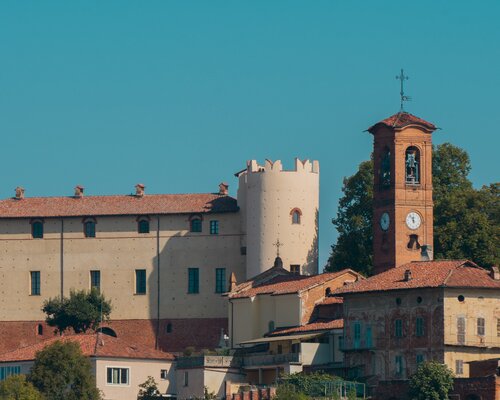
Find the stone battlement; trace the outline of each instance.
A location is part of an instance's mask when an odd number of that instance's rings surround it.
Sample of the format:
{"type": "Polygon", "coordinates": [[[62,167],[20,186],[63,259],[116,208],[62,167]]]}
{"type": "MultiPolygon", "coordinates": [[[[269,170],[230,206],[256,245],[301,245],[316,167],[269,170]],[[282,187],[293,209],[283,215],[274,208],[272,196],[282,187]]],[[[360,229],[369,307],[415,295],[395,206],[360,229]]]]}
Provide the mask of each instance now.
{"type": "Polygon", "coordinates": [[[283,170],[283,166],[281,160],[277,160],[273,162],[272,160],[266,159],[264,165],[260,165],[256,160],[251,160],[247,161],[247,173],[266,172],[300,172],[319,173],[319,162],[316,160],[311,161],[307,159],[301,161],[299,158],[295,158],[295,168],[292,170],[283,170]]]}

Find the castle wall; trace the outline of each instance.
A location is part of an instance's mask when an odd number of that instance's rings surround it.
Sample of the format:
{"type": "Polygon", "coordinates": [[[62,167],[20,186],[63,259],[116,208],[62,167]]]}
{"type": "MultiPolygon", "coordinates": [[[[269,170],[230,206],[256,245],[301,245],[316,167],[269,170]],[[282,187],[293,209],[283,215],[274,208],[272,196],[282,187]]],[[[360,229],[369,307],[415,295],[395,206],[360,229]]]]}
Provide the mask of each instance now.
{"type": "Polygon", "coordinates": [[[290,265],[300,265],[301,274],[318,274],[318,221],[319,199],[319,165],[317,161],[301,160],[295,159],[295,169],[290,171],[284,170],[280,160],[274,162],[267,160],[264,165],[260,165],[254,160],[248,162],[246,171],[239,174],[238,204],[242,214],[242,230],[246,235],[243,244],[246,248],[247,256],[247,278],[250,278],[266,270],[272,265],[277,253],[277,248],[274,244],[278,241],[283,244],[279,251],[285,268],[290,269],[290,265]],[[292,212],[297,209],[301,215],[300,223],[292,223],[292,212]]]}

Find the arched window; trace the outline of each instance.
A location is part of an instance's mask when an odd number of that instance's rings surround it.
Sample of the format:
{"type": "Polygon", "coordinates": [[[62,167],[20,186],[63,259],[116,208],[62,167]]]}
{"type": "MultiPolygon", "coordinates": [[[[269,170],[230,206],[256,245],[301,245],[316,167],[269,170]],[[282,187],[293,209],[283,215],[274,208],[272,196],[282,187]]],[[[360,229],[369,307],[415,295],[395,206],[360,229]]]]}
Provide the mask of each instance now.
{"type": "Polygon", "coordinates": [[[420,152],[416,146],[412,146],[407,148],[405,155],[405,178],[406,184],[420,184],[420,152]]]}
{"type": "Polygon", "coordinates": [[[379,177],[381,186],[384,187],[389,187],[391,184],[391,156],[389,148],[386,147],[383,152],[382,155],[380,162],[380,173],[379,177]]]}
{"type": "Polygon", "coordinates": [[[201,216],[197,215],[190,217],[190,232],[196,232],[198,233],[202,232],[202,221],[201,216]]]}
{"type": "Polygon", "coordinates": [[[301,217],[302,213],[300,209],[299,208],[295,208],[291,210],[290,214],[292,218],[292,224],[300,224],[301,222],[301,217]]]}
{"type": "Polygon", "coordinates": [[[331,294],[331,288],[329,287],[327,287],[325,291],[325,297],[329,297],[331,294]]]}
{"type": "Polygon", "coordinates": [[[88,218],[83,221],[84,233],[85,237],[90,238],[94,238],[96,235],[96,220],[93,218],[88,218]]]}
{"type": "Polygon", "coordinates": [[[150,221],[148,217],[140,217],[142,218],[138,219],[138,233],[146,234],[144,233],[150,233],[150,221]]]}
{"type": "Polygon", "coordinates": [[[44,225],[42,220],[34,220],[31,222],[32,234],[32,238],[43,238],[44,232],[44,225]]]}
{"type": "Polygon", "coordinates": [[[36,331],[37,335],[41,336],[42,334],[43,336],[43,326],[42,324],[38,324],[36,328],[36,331]]]}

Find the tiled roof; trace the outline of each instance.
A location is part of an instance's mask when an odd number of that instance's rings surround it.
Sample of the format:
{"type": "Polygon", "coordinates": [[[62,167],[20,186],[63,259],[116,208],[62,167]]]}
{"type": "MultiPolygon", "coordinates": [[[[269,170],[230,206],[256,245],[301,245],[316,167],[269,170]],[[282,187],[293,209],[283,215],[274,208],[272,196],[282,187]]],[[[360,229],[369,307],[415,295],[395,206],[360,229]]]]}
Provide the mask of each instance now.
{"type": "Polygon", "coordinates": [[[174,356],[172,354],[141,346],[131,345],[118,338],[101,334],[83,334],[81,335],[71,335],[52,338],[46,340],[32,345],[14,350],[0,355],[0,362],[27,361],[34,360],[37,352],[59,340],[64,342],[71,341],[79,344],[83,354],[88,357],[121,358],[144,359],[150,359],[173,360],[174,356]]]}
{"type": "Polygon", "coordinates": [[[37,197],[18,199],[13,198],[0,200],[0,218],[49,217],[92,216],[121,215],[175,214],[190,213],[201,213],[236,212],[238,208],[236,199],[226,195],[210,194],[164,194],[139,196],[131,195],[98,196],[72,197],[37,197]]]}
{"type": "Polygon", "coordinates": [[[343,298],[341,297],[325,297],[323,301],[318,304],[319,306],[323,305],[338,304],[342,304],[343,302],[343,298]]]}
{"type": "Polygon", "coordinates": [[[334,329],[342,329],[344,325],[344,319],[334,319],[336,320],[324,321],[318,321],[307,324],[300,326],[281,329],[278,329],[270,333],[268,336],[276,336],[292,334],[303,332],[326,331],[334,329]]]}
{"type": "Polygon", "coordinates": [[[500,280],[495,280],[489,275],[489,271],[482,268],[470,261],[464,260],[441,260],[437,261],[415,262],[408,263],[363,280],[348,285],[338,289],[333,293],[340,294],[395,290],[440,287],[457,288],[477,288],[500,289],[500,280]],[[405,273],[407,270],[411,272],[411,279],[405,281],[405,273]]]}
{"type": "Polygon", "coordinates": [[[244,286],[243,290],[230,293],[228,298],[244,298],[253,297],[257,295],[264,294],[278,295],[296,293],[306,290],[315,286],[334,279],[346,274],[352,274],[356,276],[360,276],[356,272],[349,269],[346,269],[341,271],[332,273],[325,273],[311,276],[291,275],[282,275],[276,276],[265,282],[252,285],[244,286]]]}
{"type": "Polygon", "coordinates": [[[417,126],[430,133],[437,129],[437,127],[431,123],[413,115],[409,113],[405,112],[399,112],[375,124],[366,130],[373,134],[376,130],[379,125],[384,125],[388,127],[392,128],[397,131],[409,126],[417,126]]]}

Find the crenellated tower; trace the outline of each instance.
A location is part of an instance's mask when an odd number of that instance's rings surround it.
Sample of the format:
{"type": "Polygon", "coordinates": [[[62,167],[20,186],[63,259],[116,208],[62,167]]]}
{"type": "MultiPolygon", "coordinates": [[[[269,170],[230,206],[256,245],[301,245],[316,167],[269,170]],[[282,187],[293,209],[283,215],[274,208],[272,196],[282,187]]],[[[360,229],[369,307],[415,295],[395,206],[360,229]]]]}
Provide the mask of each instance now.
{"type": "Polygon", "coordinates": [[[319,199],[319,162],[295,159],[295,169],[285,171],[280,160],[272,161],[268,160],[262,165],[253,160],[247,162],[247,168],[237,174],[239,183],[237,199],[241,212],[242,231],[245,235],[242,240],[242,250],[246,252],[247,279],[271,268],[278,251],[283,261],[284,267],[292,272],[309,275],[318,273],[318,221],[319,199]]]}
{"type": "Polygon", "coordinates": [[[432,147],[432,132],[436,130],[435,125],[406,112],[400,112],[372,126],[368,130],[374,137],[374,179],[373,240],[373,258],[374,272],[379,273],[408,262],[432,259],[433,232],[432,147]]]}

